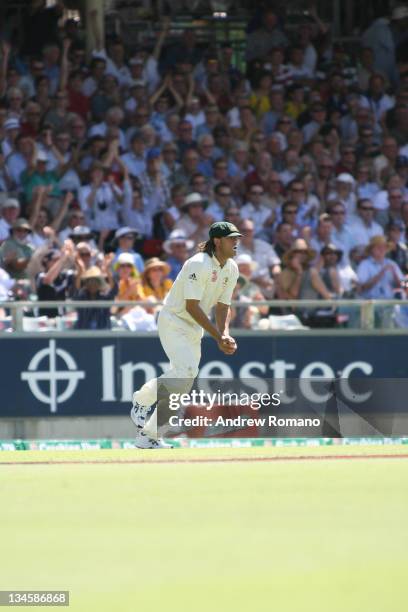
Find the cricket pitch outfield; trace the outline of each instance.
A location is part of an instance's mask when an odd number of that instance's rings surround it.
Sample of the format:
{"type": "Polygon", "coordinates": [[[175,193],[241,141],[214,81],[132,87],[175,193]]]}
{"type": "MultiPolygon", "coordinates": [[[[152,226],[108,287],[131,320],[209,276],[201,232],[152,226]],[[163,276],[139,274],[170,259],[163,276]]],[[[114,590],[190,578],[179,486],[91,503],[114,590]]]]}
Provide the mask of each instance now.
{"type": "Polygon", "coordinates": [[[160,451],[117,450],[0,452],[0,504],[1,553],[0,590],[69,590],[71,611],[191,611],[198,612],[263,610],[333,612],[381,612],[406,608],[406,569],[408,565],[408,459],[407,446],[336,447],[308,448],[179,449],[160,451]]]}

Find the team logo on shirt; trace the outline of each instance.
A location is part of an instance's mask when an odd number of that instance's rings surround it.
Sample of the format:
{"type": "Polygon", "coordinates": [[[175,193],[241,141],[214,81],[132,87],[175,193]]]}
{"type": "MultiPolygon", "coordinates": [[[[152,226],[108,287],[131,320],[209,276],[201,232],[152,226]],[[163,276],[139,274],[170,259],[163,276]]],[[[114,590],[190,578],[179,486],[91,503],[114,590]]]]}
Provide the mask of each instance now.
{"type": "Polygon", "coordinates": [[[216,282],[217,280],[217,271],[215,270],[213,270],[211,276],[211,282],[216,282]]]}
{"type": "Polygon", "coordinates": [[[192,280],[196,281],[197,279],[197,277],[195,273],[191,273],[193,274],[190,274],[188,278],[190,279],[188,280],[192,280]]]}
{"type": "Polygon", "coordinates": [[[226,276],[223,280],[223,286],[225,287],[228,283],[229,278],[227,277],[226,276]]]}

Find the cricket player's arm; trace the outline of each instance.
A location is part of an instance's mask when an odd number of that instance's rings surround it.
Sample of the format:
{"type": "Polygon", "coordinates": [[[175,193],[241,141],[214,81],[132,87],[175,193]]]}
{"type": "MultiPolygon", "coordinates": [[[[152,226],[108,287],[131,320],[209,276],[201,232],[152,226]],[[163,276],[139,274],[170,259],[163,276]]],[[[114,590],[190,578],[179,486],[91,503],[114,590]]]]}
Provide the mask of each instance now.
{"type": "Polygon", "coordinates": [[[231,310],[230,305],[218,302],[215,307],[215,318],[217,327],[222,336],[229,335],[229,325],[231,318],[231,310]]]}
{"type": "Polygon", "coordinates": [[[211,322],[200,306],[199,300],[193,299],[186,299],[186,310],[189,315],[206,331],[218,342],[221,340],[221,334],[219,331],[211,322]]]}
{"type": "Polygon", "coordinates": [[[231,354],[236,350],[233,347],[220,332],[211,322],[200,306],[199,300],[190,299],[186,299],[186,310],[191,317],[206,331],[215,339],[221,351],[227,354],[231,354]]]}

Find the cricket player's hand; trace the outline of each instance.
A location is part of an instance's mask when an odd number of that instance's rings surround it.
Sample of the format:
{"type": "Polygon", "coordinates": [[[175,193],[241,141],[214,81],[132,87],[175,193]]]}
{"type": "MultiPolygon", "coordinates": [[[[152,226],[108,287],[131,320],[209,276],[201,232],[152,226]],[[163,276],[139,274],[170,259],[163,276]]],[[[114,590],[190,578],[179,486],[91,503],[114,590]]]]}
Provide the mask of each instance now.
{"type": "Polygon", "coordinates": [[[227,335],[223,335],[218,343],[218,346],[221,351],[228,355],[232,355],[237,349],[237,344],[235,340],[231,336],[227,335]]]}

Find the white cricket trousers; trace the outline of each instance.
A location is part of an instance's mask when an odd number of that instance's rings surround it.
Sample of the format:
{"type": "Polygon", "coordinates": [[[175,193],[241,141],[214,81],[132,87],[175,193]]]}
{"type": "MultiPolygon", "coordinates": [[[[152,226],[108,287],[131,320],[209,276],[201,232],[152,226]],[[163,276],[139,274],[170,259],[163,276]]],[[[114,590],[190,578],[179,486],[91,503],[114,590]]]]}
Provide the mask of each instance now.
{"type": "MultiPolygon", "coordinates": [[[[152,406],[157,400],[158,382],[173,379],[183,379],[179,385],[178,393],[188,393],[198,373],[199,364],[201,357],[201,341],[204,331],[193,327],[164,308],[159,314],[158,323],[158,332],[161,343],[170,363],[170,369],[160,376],[145,383],[133,396],[137,403],[144,406],[152,406]]],[[[175,382],[170,387],[174,387],[175,382]]]]}

